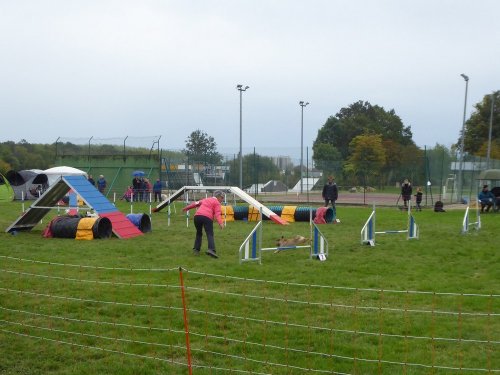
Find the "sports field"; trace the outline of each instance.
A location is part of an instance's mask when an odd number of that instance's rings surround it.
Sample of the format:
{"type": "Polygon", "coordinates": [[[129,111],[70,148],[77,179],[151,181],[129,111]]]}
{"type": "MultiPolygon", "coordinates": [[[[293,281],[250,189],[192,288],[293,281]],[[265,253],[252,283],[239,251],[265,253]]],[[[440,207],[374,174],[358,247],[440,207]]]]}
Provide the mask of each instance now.
{"type": "MultiPolygon", "coordinates": [[[[152,232],[126,241],[116,238],[88,241],[42,238],[41,232],[52,217],[48,216],[33,231],[2,235],[0,255],[0,374],[15,374],[276,374],[469,374],[500,373],[500,214],[490,213],[481,216],[482,229],[461,235],[465,206],[437,213],[428,208],[412,214],[420,228],[420,239],[407,241],[404,233],[377,235],[375,248],[360,244],[360,231],[372,210],[371,205],[339,205],[336,210],[340,223],[320,226],[329,244],[329,256],[325,262],[310,259],[307,249],[264,253],[262,263],[239,263],[238,249],[256,223],[245,221],[229,222],[224,230],[216,229],[218,259],[191,254],[195,228],[181,211],[183,203],[176,202],[169,216],[166,209],[152,215],[152,232]]],[[[280,236],[310,235],[309,222],[298,222],[285,226],[263,221],[263,247],[273,247],[280,236]]],[[[407,214],[394,205],[377,208],[377,230],[399,230],[407,227],[407,214]]],[[[0,227],[4,230],[21,214],[21,202],[0,203],[0,227]]],[[[148,212],[150,206],[140,203],[133,205],[134,212],[148,212]]],[[[116,204],[124,214],[130,212],[130,205],[120,201],[116,204]]],[[[469,220],[477,220],[474,211],[469,220]]]]}

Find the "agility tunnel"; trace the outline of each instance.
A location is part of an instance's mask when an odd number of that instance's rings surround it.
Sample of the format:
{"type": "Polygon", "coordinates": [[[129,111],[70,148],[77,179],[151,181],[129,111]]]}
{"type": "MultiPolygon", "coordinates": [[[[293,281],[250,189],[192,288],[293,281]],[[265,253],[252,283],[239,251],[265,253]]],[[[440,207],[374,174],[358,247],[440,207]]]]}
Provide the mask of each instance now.
{"type": "MultiPolygon", "coordinates": [[[[311,207],[285,206],[267,206],[272,212],[288,222],[307,222],[310,218],[311,207]]],[[[258,209],[252,206],[241,205],[243,206],[222,206],[222,215],[225,216],[227,221],[239,220],[252,221],[258,221],[259,219],[260,213],[258,209]]],[[[336,211],[331,207],[321,207],[317,209],[312,207],[312,219],[315,220],[317,213],[324,218],[325,223],[332,223],[336,217],[336,211]]],[[[268,220],[270,219],[264,216],[263,220],[268,220]]]]}
{"type": "Polygon", "coordinates": [[[151,220],[150,216],[149,215],[144,213],[145,214],[127,214],[126,217],[143,233],[147,233],[152,231],[151,220]]]}
{"type": "Polygon", "coordinates": [[[80,240],[104,239],[112,236],[112,223],[107,217],[90,217],[68,216],[60,216],[53,219],[47,226],[43,233],[43,237],[62,238],[74,238],[80,240]]]}

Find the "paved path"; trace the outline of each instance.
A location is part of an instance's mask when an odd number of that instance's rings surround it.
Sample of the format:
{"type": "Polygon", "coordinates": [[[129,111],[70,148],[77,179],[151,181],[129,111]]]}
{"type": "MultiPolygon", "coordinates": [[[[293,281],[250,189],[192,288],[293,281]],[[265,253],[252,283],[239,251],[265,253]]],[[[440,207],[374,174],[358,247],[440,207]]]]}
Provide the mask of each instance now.
{"type": "MultiPolygon", "coordinates": [[[[383,193],[355,193],[341,192],[337,201],[337,205],[374,205],[372,204],[388,206],[396,204],[400,195],[383,193]]],[[[307,194],[308,193],[299,194],[290,192],[285,194],[279,193],[259,193],[256,198],[261,202],[293,203],[302,205],[311,204],[318,205],[324,202],[320,193],[315,192],[307,194]]],[[[399,204],[402,204],[401,199],[399,204]]]]}
{"type": "MultiPolygon", "coordinates": [[[[396,194],[376,192],[358,193],[340,192],[337,202],[338,205],[361,205],[371,206],[373,205],[391,207],[389,206],[403,205],[402,199],[396,194]]],[[[323,200],[319,192],[299,194],[292,192],[286,193],[260,193],[256,196],[252,194],[256,199],[263,203],[269,202],[276,203],[304,205],[323,205],[323,200]]],[[[427,207],[433,207],[435,202],[439,199],[439,194],[432,199],[429,197],[423,199],[422,206],[427,207]]],[[[462,204],[447,204],[445,201],[445,209],[464,209],[467,207],[462,204]]],[[[412,203],[416,203],[413,198],[412,203]]]]}

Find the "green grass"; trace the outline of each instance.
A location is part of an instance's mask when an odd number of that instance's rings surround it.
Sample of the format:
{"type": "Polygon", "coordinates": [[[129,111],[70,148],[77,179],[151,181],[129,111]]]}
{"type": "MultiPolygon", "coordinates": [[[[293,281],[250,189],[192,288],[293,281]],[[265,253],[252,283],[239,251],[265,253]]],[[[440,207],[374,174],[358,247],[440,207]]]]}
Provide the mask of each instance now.
{"type": "MultiPolygon", "coordinates": [[[[500,371],[500,296],[499,237],[500,213],[481,216],[483,228],[465,235],[460,234],[464,210],[451,210],[440,214],[427,210],[413,213],[420,228],[420,239],[407,241],[404,234],[378,235],[376,247],[360,245],[360,231],[372,208],[339,206],[336,211],[342,223],[320,226],[330,245],[330,257],[324,262],[310,260],[306,250],[264,253],[262,263],[239,263],[237,249],[256,224],[241,221],[229,223],[223,231],[215,229],[219,259],[192,255],[194,228],[191,221],[189,228],[178,202],[167,227],[167,209],[152,215],[153,232],[137,238],[84,241],[42,238],[41,232],[50,219],[49,215],[34,230],[16,235],[2,234],[0,254],[0,374],[187,374],[179,266],[185,283],[194,374],[245,373],[298,374],[326,371],[333,373],[368,374],[378,373],[441,374],[457,373],[459,367],[500,371]],[[405,362],[424,366],[400,365],[405,362]]],[[[264,220],[263,247],[272,247],[280,236],[309,235],[309,223],[295,223],[283,227],[264,220]]],[[[407,216],[394,208],[377,208],[377,230],[405,229],[407,216]]],[[[0,203],[0,228],[6,229],[20,214],[21,203],[0,203]]],[[[135,205],[135,210],[147,212],[148,206],[135,205]]],[[[129,212],[129,206],[120,203],[121,212],[129,212]]]]}

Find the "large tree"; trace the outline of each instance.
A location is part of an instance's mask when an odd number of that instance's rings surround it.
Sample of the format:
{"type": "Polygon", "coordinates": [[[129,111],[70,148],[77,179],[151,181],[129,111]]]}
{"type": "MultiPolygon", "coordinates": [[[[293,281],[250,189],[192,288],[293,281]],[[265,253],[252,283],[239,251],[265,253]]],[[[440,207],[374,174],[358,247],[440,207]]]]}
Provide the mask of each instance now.
{"type": "Polygon", "coordinates": [[[358,101],[346,108],[342,108],[336,115],[330,117],[319,131],[314,144],[330,144],[339,151],[344,160],[350,156],[349,144],[356,136],[364,134],[380,134],[383,140],[391,140],[404,146],[413,144],[411,128],[404,126],[400,117],[396,115],[394,110],[387,111],[382,107],[376,105],[372,105],[368,102],[358,101]]]}
{"type": "MultiPolygon", "coordinates": [[[[464,151],[477,156],[487,156],[487,150],[489,137],[490,121],[492,125],[491,157],[494,158],[500,157],[500,91],[493,92],[493,119],[491,116],[492,94],[485,95],[482,101],[478,103],[474,106],[475,110],[466,123],[464,143],[464,151]]],[[[457,148],[460,149],[461,139],[457,141],[457,148]]]]}
{"type": "MultiPolygon", "coordinates": [[[[259,183],[265,183],[271,180],[277,180],[281,178],[280,170],[273,161],[271,157],[264,156],[257,154],[248,154],[243,156],[242,162],[243,172],[243,186],[246,187],[259,183]]],[[[234,160],[228,162],[229,170],[231,171],[229,175],[228,183],[237,187],[239,176],[239,159],[235,158],[234,160]]]]}
{"type": "Polygon", "coordinates": [[[359,135],[353,139],[350,143],[351,154],[345,166],[346,173],[358,176],[363,182],[368,183],[371,177],[380,175],[384,166],[386,163],[386,154],[383,145],[381,135],[359,135]]]}
{"type": "Polygon", "coordinates": [[[214,138],[201,130],[197,129],[190,134],[186,140],[186,147],[183,151],[192,161],[199,162],[205,164],[212,164],[212,165],[221,163],[222,159],[222,155],[217,152],[217,145],[214,138]]]}
{"type": "Polygon", "coordinates": [[[342,164],[343,164],[341,156],[338,150],[332,145],[328,143],[315,143],[313,147],[313,157],[316,168],[322,170],[325,175],[333,175],[338,176],[342,169],[342,164]]]}

